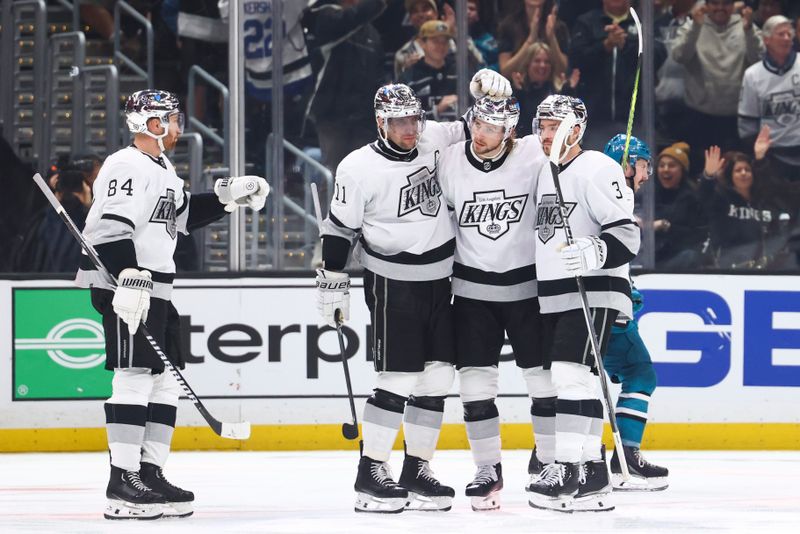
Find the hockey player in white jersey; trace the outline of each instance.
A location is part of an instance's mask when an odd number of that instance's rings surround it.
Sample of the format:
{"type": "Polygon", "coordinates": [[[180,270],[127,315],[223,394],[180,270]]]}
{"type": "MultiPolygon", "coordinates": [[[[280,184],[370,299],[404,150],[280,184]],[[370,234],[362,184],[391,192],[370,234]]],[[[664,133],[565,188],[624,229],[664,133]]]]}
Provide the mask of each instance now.
{"type": "Polygon", "coordinates": [[[439,179],[449,209],[453,210],[456,222],[456,245],[453,275],[454,312],[456,339],[456,362],[468,438],[477,470],[474,480],[465,487],[474,510],[492,510],[500,507],[499,491],[503,488],[499,415],[495,402],[498,392],[498,368],[501,350],[507,334],[533,400],[532,414],[548,399],[555,405],[555,392],[538,388],[536,370],[541,371],[540,318],[536,286],[535,245],[534,240],[536,184],[540,169],[547,163],[538,138],[532,135],[516,140],[515,130],[519,116],[519,106],[515,98],[497,99],[483,97],[472,108],[470,130],[472,139],[452,146],[443,151],[439,172],[439,179]]]}
{"type": "Polygon", "coordinates": [[[185,233],[214,221],[242,205],[257,211],[264,206],[269,189],[264,178],[249,176],[220,179],[215,185],[215,193],[190,195],[164,152],[173,149],[184,125],[177,98],[172,93],[156,90],[134,92],[127,100],[125,110],[128,127],[134,135],[133,143],[106,158],[93,185],[94,201],[87,217],[83,236],[95,249],[104,265],[117,280],[116,286],[95,268],[87,256],[83,256],[76,280],[81,287],[91,287],[92,304],[102,316],[106,349],[106,369],[113,370],[112,395],[105,404],[106,427],[110,453],[111,473],[106,492],[108,503],[104,516],[108,519],[155,519],[162,516],[185,517],[192,514],[193,494],[170,483],[163,475],[175,424],[180,388],[138,328],[141,320],[176,367],[183,368],[183,356],[189,348],[182,346],[178,314],[170,300],[175,270],[173,259],[178,232],[185,233]]]}
{"type": "MultiPolygon", "coordinates": [[[[437,178],[438,161],[442,150],[469,134],[465,122],[427,123],[419,100],[409,86],[391,83],[378,89],[374,101],[378,140],[350,153],[338,166],[330,212],[323,229],[323,268],[317,272],[318,309],[324,320],[332,326],[349,316],[349,276],[344,271],[351,245],[356,241],[355,256],[364,268],[364,289],[372,325],[372,354],[377,377],[374,393],[367,401],[363,416],[363,449],[355,484],[357,512],[400,512],[405,509],[450,510],[454,490],[435,479],[429,465],[435,451],[443,416],[445,398],[453,383],[454,342],[450,295],[450,282],[455,244],[454,232],[437,178]],[[387,462],[401,422],[404,426],[406,453],[398,485],[393,479],[387,462]]],[[[476,98],[488,93],[503,96],[511,93],[508,81],[496,73],[486,70],[477,72],[471,84],[471,91],[476,98]]]]}
{"type": "Polygon", "coordinates": [[[536,247],[538,290],[544,336],[545,370],[549,368],[551,381],[556,393],[554,463],[547,464],[529,486],[529,501],[532,506],[563,511],[596,511],[614,509],[609,499],[611,484],[602,443],[603,409],[599,396],[597,371],[583,314],[576,276],[583,277],[590,308],[602,353],[607,345],[611,327],[617,315],[632,316],[628,262],[635,257],[640,245],[640,232],[633,218],[633,195],[618,164],[601,152],[581,150],[580,142],[587,124],[587,110],[581,99],[552,94],[538,106],[534,129],[539,134],[544,152],[559,151],[559,193],[549,164],[544,166],[539,176],[537,194],[536,247]],[[562,195],[575,243],[567,246],[557,195],[562,195]],[[572,119],[576,122],[562,146],[553,146],[555,134],[562,121],[572,119]]]}

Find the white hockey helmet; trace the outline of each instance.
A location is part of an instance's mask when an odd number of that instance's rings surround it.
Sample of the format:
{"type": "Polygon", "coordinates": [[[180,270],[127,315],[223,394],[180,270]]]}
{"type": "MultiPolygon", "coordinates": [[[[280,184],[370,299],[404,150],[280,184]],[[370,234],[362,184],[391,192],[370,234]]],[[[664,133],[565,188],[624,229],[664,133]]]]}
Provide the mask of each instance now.
{"type": "Polygon", "coordinates": [[[176,95],[170,92],[152,89],[148,89],[135,92],[128,97],[125,106],[125,112],[127,125],[130,131],[135,134],[140,133],[145,134],[157,140],[162,151],[164,150],[162,142],[168,131],[170,116],[178,114],[179,127],[182,133],[184,125],[184,115],[180,111],[180,104],[176,95]],[[147,123],[151,118],[159,119],[164,129],[164,133],[160,135],[154,134],[148,130],[147,123]]]}
{"type": "Polygon", "coordinates": [[[386,129],[388,126],[388,120],[392,118],[415,117],[419,117],[418,126],[418,133],[421,134],[425,127],[425,114],[421,102],[412,89],[408,85],[398,83],[384,85],[377,90],[374,99],[374,107],[376,118],[383,118],[383,128],[379,127],[379,134],[382,140],[386,143],[386,129]]]}
{"type": "Polygon", "coordinates": [[[511,135],[518,122],[520,113],[520,107],[516,98],[510,97],[496,99],[488,96],[484,96],[477,100],[473,106],[471,112],[470,123],[476,119],[483,121],[490,124],[504,127],[504,139],[508,139],[511,135]]]}
{"type": "Polygon", "coordinates": [[[576,125],[580,127],[578,138],[573,145],[579,143],[583,136],[586,128],[588,115],[586,107],[583,101],[579,98],[556,94],[552,94],[545,98],[537,107],[536,115],[533,121],[533,133],[539,133],[539,124],[541,120],[549,120],[562,121],[571,111],[575,116],[577,120],[576,125]]]}

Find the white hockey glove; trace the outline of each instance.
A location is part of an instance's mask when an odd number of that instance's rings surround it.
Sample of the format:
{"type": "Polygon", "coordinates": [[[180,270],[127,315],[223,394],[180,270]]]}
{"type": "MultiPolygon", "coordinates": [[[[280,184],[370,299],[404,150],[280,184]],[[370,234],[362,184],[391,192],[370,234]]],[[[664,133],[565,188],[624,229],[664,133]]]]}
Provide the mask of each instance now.
{"type": "Polygon", "coordinates": [[[232,212],[238,207],[248,206],[254,211],[259,211],[264,207],[270,188],[266,181],[262,178],[257,176],[243,176],[239,177],[231,177],[219,179],[215,182],[214,191],[217,195],[221,203],[225,205],[225,211],[232,212]]]}
{"type": "Polygon", "coordinates": [[[601,268],[605,262],[606,258],[606,243],[596,236],[588,236],[575,239],[574,244],[563,247],[560,251],[560,256],[566,270],[575,276],[583,276],[588,272],[601,268]]]}
{"type": "Polygon", "coordinates": [[[153,287],[152,277],[150,272],[146,270],[138,270],[134,268],[127,268],[122,270],[118,278],[118,285],[112,301],[112,306],[115,313],[126,323],[131,334],[135,334],[141,322],[146,321],[150,305],[150,297],[153,287]]]}
{"type": "Polygon", "coordinates": [[[317,295],[317,308],[320,315],[329,326],[336,327],[337,311],[340,312],[340,319],[342,323],[349,319],[349,311],[350,297],[349,293],[350,283],[349,275],[346,273],[342,273],[321,269],[317,269],[316,285],[318,290],[317,295]]]}
{"type": "Polygon", "coordinates": [[[512,95],[512,90],[510,82],[498,72],[485,68],[479,70],[473,77],[470,83],[470,94],[477,100],[484,96],[490,96],[498,99],[508,97],[512,95]]]}

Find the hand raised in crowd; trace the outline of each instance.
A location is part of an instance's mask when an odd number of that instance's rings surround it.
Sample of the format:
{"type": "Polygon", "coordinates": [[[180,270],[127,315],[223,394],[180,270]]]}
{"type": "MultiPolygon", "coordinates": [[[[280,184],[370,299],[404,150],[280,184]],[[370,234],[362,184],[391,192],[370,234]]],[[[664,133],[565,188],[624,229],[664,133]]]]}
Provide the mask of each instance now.
{"type": "Polygon", "coordinates": [[[456,18],[454,9],[447,3],[443,3],[443,15],[442,19],[448,26],[452,34],[456,34],[455,33],[457,26],[456,18]]]}
{"type": "Polygon", "coordinates": [[[752,29],[753,10],[751,7],[745,6],[741,10],[741,15],[744,29],[747,30],[752,29]]]}
{"type": "Polygon", "coordinates": [[[529,22],[530,32],[527,41],[529,45],[535,43],[539,38],[539,24],[541,17],[541,8],[537,7],[534,12],[529,22]]]}
{"type": "Polygon", "coordinates": [[[713,145],[705,150],[705,160],[704,175],[707,177],[715,177],[719,175],[724,167],[725,163],[725,159],[721,157],[721,150],[719,146],[713,145]]]}
{"type": "Polygon", "coordinates": [[[764,158],[771,145],[770,130],[769,126],[763,125],[754,143],[754,155],[756,160],[760,160],[764,158]]]}
{"type": "Polygon", "coordinates": [[[571,71],[568,82],[570,89],[574,89],[579,85],[580,79],[581,74],[579,69],[575,68],[571,71]]]}
{"type": "Polygon", "coordinates": [[[415,64],[424,57],[418,53],[414,52],[405,56],[402,62],[402,70],[407,70],[415,64]]]}
{"type": "Polygon", "coordinates": [[[704,2],[694,8],[691,12],[691,16],[694,24],[701,25],[704,23],[704,18],[708,11],[708,7],[704,2]]]}
{"type": "Polygon", "coordinates": [[[512,84],[515,90],[522,90],[524,86],[525,77],[523,73],[518,71],[511,72],[512,84]]]}
{"type": "Polygon", "coordinates": [[[437,112],[440,114],[454,109],[458,99],[457,95],[444,95],[437,105],[437,112]]]}
{"type": "Polygon", "coordinates": [[[655,232],[664,232],[669,230],[671,226],[670,220],[665,219],[658,219],[653,221],[653,228],[655,232]]]}
{"type": "Polygon", "coordinates": [[[617,24],[609,24],[604,27],[604,31],[608,34],[603,43],[606,50],[610,52],[614,48],[621,49],[624,45],[627,34],[626,30],[622,28],[617,24]]]}
{"type": "Polygon", "coordinates": [[[551,12],[547,16],[545,28],[545,37],[548,42],[551,42],[556,39],[555,32],[556,25],[558,21],[557,17],[558,9],[557,5],[553,5],[551,12]]]}

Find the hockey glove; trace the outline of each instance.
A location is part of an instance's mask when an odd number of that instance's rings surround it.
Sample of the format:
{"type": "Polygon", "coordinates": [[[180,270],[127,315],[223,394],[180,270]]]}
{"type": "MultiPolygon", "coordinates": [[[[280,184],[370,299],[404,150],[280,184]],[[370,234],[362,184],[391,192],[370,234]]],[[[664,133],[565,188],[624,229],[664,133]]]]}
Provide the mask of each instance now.
{"type": "Polygon", "coordinates": [[[606,243],[596,236],[588,236],[575,239],[574,244],[563,247],[560,251],[560,256],[566,270],[574,276],[583,276],[588,272],[601,268],[605,262],[606,256],[606,243]]]}
{"type": "Polygon", "coordinates": [[[256,176],[242,176],[240,177],[231,177],[219,179],[215,182],[214,191],[217,195],[221,203],[225,205],[225,211],[232,212],[238,207],[248,206],[254,211],[259,211],[264,207],[266,199],[270,191],[270,187],[263,178],[256,176]]]}
{"type": "Polygon", "coordinates": [[[484,96],[488,96],[499,99],[509,97],[513,94],[510,82],[498,72],[485,68],[478,71],[473,77],[470,83],[470,94],[477,100],[484,96]]]}
{"type": "Polygon", "coordinates": [[[349,309],[350,297],[349,293],[350,283],[349,275],[346,273],[341,273],[318,268],[316,281],[317,289],[317,308],[320,315],[327,324],[335,328],[337,324],[337,315],[341,323],[349,319],[349,309]]]}
{"type": "Polygon", "coordinates": [[[131,334],[135,334],[141,322],[147,320],[150,303],[150,297],[153,287],[151,273],[146,270],[138,270],[134,268],[126,268],[119,274],[117,287],[112,302],[113,311],[126,323],[131,334]]]}

